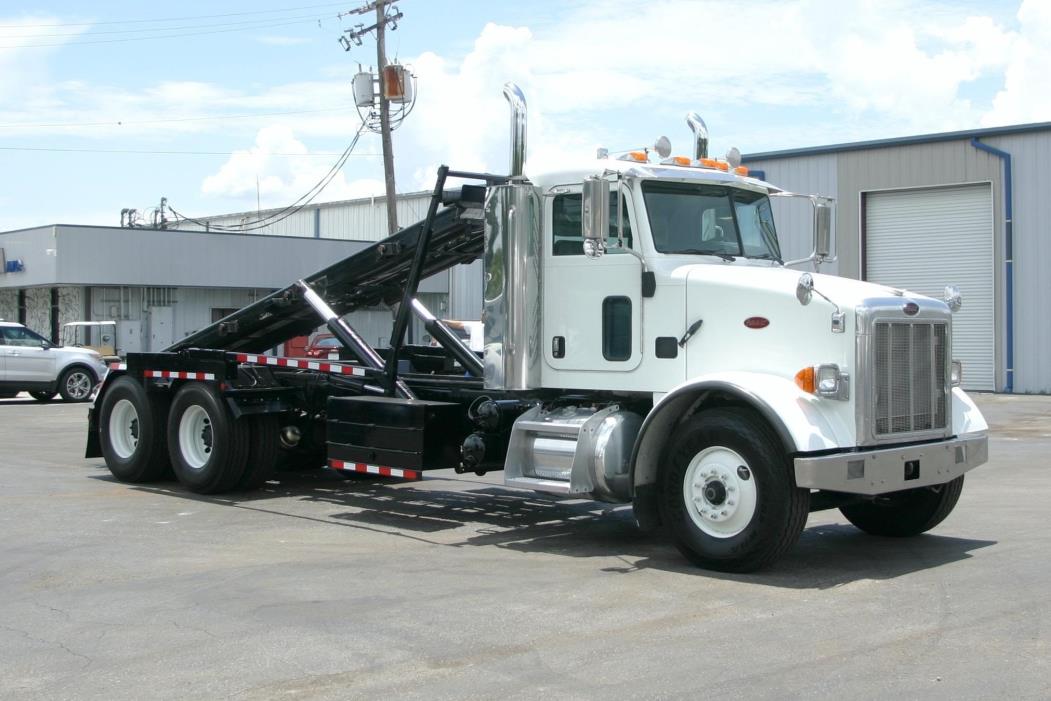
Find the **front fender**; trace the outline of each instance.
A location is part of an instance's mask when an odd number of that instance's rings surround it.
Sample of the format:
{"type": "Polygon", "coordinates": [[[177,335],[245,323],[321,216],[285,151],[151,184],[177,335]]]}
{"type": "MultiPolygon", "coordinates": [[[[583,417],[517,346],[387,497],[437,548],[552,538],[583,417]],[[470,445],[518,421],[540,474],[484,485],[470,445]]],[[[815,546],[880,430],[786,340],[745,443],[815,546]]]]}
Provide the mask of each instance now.
{"type": "Polygon", "coordinates": [[[781,439],[786,454],[834,449],[855,444],[852,405],[833,400],[821,399],[804,392],[791,381],[783,377],[751,372],[730,372],[704,375],[689,380],[673,388],[656,403],[643,422],[636,440],[630,463],[631,496],[636,520],[641,529],[649,530],[659,525],[656,484],[661,456],[671,434],[681,419],[692,414],[707,401],[717,399],[728,400],[749,406],[765,418],[781,439]]]}
{"type": "Polygon", "coordinates": [[[854,444],[854,427],[846,418],[843,403],[816,397],[801,390],[790,380],[783,377],[751,372],[733,372],[699,376],[675,387],[660,399],[647,416],[640,429],[632,456],[632,483],[635,487],[655,483],[662,450],[676,424],[706,399],[722,396],[751,407],[766,419],[782,439],[786,454],[830,450],[854,444]]]}

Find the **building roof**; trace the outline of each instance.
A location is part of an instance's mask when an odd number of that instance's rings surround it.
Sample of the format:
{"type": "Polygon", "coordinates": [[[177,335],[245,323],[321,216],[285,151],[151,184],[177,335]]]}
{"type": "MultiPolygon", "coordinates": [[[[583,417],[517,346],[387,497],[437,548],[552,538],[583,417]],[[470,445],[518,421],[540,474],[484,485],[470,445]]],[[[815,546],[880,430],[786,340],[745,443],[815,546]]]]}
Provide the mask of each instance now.
{"type": "Polygon", "coordinates": [[[837,144],[831,145],[746,154],[742,156],[742,162],[751,162],[864,150],[949,141],[1047,131],[1051,131],[1051,122],[1036,123],[939,133],[837,144]]]}

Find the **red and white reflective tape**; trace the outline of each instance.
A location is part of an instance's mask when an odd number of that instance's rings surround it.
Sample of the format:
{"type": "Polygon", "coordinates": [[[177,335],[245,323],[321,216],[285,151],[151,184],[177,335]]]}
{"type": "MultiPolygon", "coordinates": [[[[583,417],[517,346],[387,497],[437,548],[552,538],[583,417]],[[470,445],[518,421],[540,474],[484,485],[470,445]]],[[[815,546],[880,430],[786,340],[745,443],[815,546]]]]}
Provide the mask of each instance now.
{"type": "Polygon", "coordinates": [[[128,369],[126,363],[115,363],[117,362],[108,364],[109,370],[118,371],[124,371],[128,369]]]}
{"type": "Polygon", "coordinates": [[[300,359],[248,354],[234,354],[238,362],[271,366],[313,370],[333,374],[360,376],[366,376],[366,370],[360,367],[300,359]]]}
{"type": "Polygon", "coordinates": [[[409,479],[422,479],[422,472],[415,470],[394,468],[361,463],[347,462],[335,459],[329,459],[328,463],[331,468],[339,470],[390,477],[409,479]]]}
{"type": "Polygon", "coordinates": [[[214,373],[176,371],[148,370],[144,371],[145,378],[152,378],[192,380],[213,381],[216,379],[214,373]]]}

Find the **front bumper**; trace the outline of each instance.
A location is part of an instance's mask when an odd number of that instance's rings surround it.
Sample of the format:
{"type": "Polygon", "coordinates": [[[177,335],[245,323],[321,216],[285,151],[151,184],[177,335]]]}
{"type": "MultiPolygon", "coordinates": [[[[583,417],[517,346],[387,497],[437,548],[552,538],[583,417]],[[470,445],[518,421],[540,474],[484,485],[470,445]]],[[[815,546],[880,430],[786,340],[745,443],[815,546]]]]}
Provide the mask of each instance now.
{"type": "Polygon", "coordinates": [[[947,483],[988,460],[988,446],[986,433],[964,435],[946,441],[887,449],[871,450],[811,457],[798,457],[793,461],[797,487],[867,495],[874,495],[947,483]]]}

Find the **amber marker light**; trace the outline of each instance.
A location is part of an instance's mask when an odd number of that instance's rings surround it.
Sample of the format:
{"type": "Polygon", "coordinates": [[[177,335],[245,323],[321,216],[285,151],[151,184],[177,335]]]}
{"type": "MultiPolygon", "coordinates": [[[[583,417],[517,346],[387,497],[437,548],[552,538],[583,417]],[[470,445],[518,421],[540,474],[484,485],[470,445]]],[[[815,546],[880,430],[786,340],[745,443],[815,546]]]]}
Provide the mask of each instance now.
{"type": "Polygon", "coordinates": [[[813,394],[816,389],[815,370],[812,366],[801,369],[795,376],[795,383],[804,391],[813,394]]]}
{"type": "Polygon", "coordinates": [[[745,166],[739,166],[734,169],[734,173],[741,176],[749,176],[749,169],[745,166]]]}

